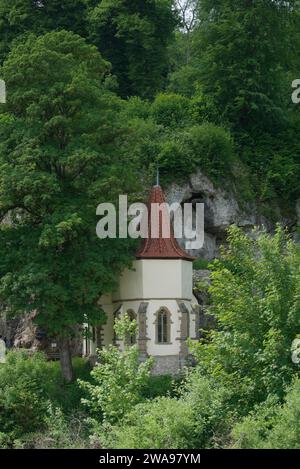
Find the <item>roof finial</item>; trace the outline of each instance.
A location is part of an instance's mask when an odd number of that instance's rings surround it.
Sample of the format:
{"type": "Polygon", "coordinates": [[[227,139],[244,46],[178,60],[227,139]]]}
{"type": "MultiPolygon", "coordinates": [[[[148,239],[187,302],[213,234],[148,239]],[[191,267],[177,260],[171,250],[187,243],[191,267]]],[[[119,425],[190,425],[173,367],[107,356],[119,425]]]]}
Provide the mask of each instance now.
{"type": "Polygon", "coordinates": [[[160,186],[160,176],[159,169],[159,165],[157,165],[157,169],[156,180],[156,186],[160,186]]]}

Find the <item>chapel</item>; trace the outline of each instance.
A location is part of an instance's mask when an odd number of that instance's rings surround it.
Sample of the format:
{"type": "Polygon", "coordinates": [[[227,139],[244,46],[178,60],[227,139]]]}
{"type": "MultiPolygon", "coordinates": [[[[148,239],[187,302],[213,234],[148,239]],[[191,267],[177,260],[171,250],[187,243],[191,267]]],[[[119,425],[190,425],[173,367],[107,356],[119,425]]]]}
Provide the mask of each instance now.
{"type": "Polygon", "coordinates": [[[84,356],[92,357],[96,356],[96,349],[112,344],[118,344],[121,348],[125,345],[115,336],[113,325],[116,318],[125,313],[133,320],[137,321],[137,332],[136,337],[130,337],[130,341],[137,344],[141,360],[145,359],[149,356],[154,357],[155,363],[153,369],[153,374],[176,374],[188,363],[189,353],[187,339],[197,339],[199,327],[199,305],[193,293],[193,262],[194,258],[181,248],[175,238],[171,226],[169,238],[163,237],[163,223],[170,220],[170,214],[165,210],[156,212],[158,228],[158,236],[154,238],[150,236],[153,219],[152,204],[165,204],[165,198],[162,188],[158,184],[151,189],[148,205],[148,237],[144,239],[131,268],[124,271],[119,278],[118,288],[112,294],[101,296],[100,305],[107,315],[106,324],[92,329],[91,338],[87,338],[84,342],[83,351],[84,356]]]}

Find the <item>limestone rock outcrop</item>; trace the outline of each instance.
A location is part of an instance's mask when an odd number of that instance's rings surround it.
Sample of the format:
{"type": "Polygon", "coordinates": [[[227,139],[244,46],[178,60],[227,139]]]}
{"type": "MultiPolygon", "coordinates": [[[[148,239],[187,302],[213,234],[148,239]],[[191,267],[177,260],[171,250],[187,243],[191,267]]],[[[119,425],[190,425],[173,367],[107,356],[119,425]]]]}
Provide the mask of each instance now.
{"type": "MultiPolygon", "coordinates": [[[[262,215],[261,210],[255,203],[241,203],[234,187],[227,189],[216,187],[211,180],[199,171],[193,174],[185,184],[172,183],[166,191],[166,199],[169,204],[176,203],[183,204],[188,202],[197,203],[204,203],[204,245],[202,249],[190,251],[192,255],[209,260],[219,256],[219,251],[220,245],[224,243],[226,239],[226,230],[230,225],[235,224],[248,232],[257,226],[263,227],[268,231],[273,232],[276,222],[281,222],[286,225],[290,226],[295,224],[295,220],[286,218],[278,206],[275,210],[277,215],[272,220],[262,215]]],[[[298,216],[300,226],[300,201],[299,199],[296,209],[298,216]]],[[[183,239],[178,241],[184,246],[186,240],[183,239]]]]}

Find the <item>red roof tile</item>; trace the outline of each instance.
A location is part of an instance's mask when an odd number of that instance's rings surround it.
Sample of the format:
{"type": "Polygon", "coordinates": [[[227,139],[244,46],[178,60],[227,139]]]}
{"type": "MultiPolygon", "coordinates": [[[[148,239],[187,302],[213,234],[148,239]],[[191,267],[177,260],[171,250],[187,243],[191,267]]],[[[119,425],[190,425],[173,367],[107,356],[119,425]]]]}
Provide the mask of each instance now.
{"type": "Polygon", "coordinates": [[[166,208],[152,215],[154,220],[159,212],[159,220],[154,221],[156,222],[158,227],[158,238],[151,238],[151,215],[153,207],[152,204],[160,204],[165,203],[165,196],[160,186],[154,186],[151,191],[148,206],[148,238],[144,239],[141,247],[136,255],[137,259],[184,259],[192,262],[195,259],[182,249],[178,244],[174,236],[172,225],[170,227],[170,238],[164,238],[162,228],[164,223],[168,224],[170,218],[168,210],[166,208]]]}

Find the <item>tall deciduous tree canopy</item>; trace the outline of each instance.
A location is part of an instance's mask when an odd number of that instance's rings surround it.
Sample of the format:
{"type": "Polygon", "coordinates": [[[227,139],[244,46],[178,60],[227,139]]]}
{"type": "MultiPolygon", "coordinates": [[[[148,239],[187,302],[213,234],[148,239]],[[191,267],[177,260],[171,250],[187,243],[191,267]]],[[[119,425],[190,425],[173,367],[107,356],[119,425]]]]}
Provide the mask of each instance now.
{"type": "Polygon", "coordinates": [[[112,69],[118,78],[120,94],[124,97],[137,95],[147,98],[152,97],[163,85],[168,69],[167,47],[172,36],[176,21],[175,15],[172,9],[173,0],[133,0],[129,2],[125,0],[107,0],[99,2],[90,2],[96,6],[90,9],[88,16],[91,39],[97,46],[105,58],[112,63],[112,69]]]}
{"type": "Polygon", "coordinates": [[[201,63],[201,84],[205,93],[209,94],[214,100],[220,112],[236,127],[247,128],[252,127],[264,127],[269,130],[280,123],[283,117],[281,109],[284,101],[287,97],[287,91],[283,92],[284,73],[289,65],[289,59],[290,37],[288,33],[292,18],[294,2],[290,2],[266,0],[250,1],[238,0],[234,2],[227,0],[206,0],[199,2],[200,16],[201,20],[198,29],[199,51],[201,63]]]}
{"type": "MultiPolygon", "coordinates": [[[[0,71],[9,89],[8,101],[0,118],[0,207],[1,221],[8,215],[10,223],[0,225],[0,267],[1,277],[0,292],[3,303],[13,313],[37,310],[36,321],[52,335],[61,340],[63,353],[68,349],[67,340],[76,324],[101,320],[101,311],[98,305],[99,296],[113,287],[117,273],[130,261],[130,247],[126,240],[101,240],[96,237],[96,207],[101,202],[115,201],[118,193],[134,191],[136,178],[129,157],[123,152],[120,144],[124,134],[124,126],[118,117],[122,102],[104,88],[103,81],[110,67],[101,57],[95,46],[88,45],[82,38],[70,32],[61,31],[49,33],[38,38],[32,35],[25,42],[14,47],[0,71]]],[[[69,357],[65,355],[65,378],[71,379],[69,357]]]]}
{"type": "Polygon", "coordinates": [[[84,37],[87,35],[86,26],[86,0],[67,0],[63,1],[55,0],[9,0],[0,0],[0,48],[1,60],[3,60],[7,54],[13,41],[17,38],[21,39],[30,32],[38,34],[43,34],[52,30],[60,29],[64,29],[72,31],[84,37]]]}
{"type": "Polygon", "coordinates": [[[112,63],[113,73],[117,78],[119,83],[119,91],[122,97],[137,95],[148,98],[153,96],[165,84],[168,67],[167,47],[173,35],[174,28],[177,22],[172,0],[68,0],[64,1],[54,0],[0,0],[0,60],[4,60],[14,40],[22,40],[31,32],[39,35],[55,30],[64,30],[72,31],[87,39],[98,47],[104,58],[112,63]]]}

